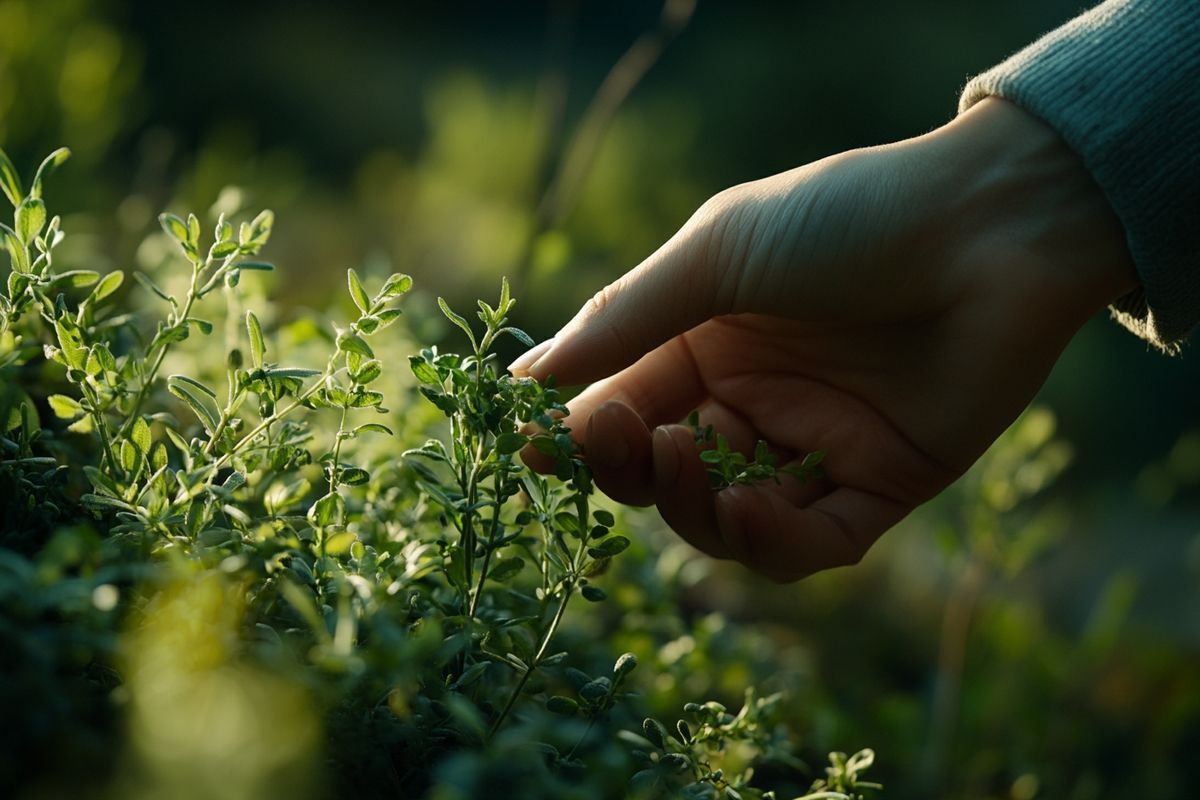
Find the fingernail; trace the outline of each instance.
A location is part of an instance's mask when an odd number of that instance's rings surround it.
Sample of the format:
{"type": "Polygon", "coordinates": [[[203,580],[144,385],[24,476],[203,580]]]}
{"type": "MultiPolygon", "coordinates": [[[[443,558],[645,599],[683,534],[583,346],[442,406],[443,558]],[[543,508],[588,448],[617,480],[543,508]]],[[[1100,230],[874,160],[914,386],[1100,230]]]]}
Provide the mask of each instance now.
{"type": "Polygon", "coordinates": [[[539,361],[552,347],[556,339],[552,337],[535,346],[514,360],[507,368],[510,373],[517,377],[527,377],[539,361]]]}
{"type": "Polygon", "coordinates": [[[615,470],[623,468],[630,462],[631,452],[627,442],[620,435],[600,436],[595,435],[595,414],[588,422],[587,442],[589,447],[587,457],[597,465],[615,470]]]}
{"type": "Polygon", "coordinates": [[[654,467],[656,483],[662,486],[670,486],[675,484],[678,480],[680,464],[678,452],[674,441],[665,427],[659,427],[654,430],[653,439],[654,467]]]}

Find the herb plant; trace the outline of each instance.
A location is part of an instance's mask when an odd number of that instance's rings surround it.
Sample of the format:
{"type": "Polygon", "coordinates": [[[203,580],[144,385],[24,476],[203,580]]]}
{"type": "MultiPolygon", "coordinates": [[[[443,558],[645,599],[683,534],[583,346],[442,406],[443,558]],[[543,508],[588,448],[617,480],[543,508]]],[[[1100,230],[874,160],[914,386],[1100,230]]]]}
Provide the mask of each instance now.
{"type": "MultiPolygon", "coordinates": [[[[715,702],[690,705],[673,735],[651,719],[635,734],[637,695],[654,686],[637,674],[638,658],[568,631],[568,611],[610,601],[619,560],[638,548],[596,493],[589,468],[565,425],[566,408],[553,384],[514,378],[499,367],[493,347],[505,335],[532,344],[509,320],[515,302],[505,280],[495,307],[481,301],[473,323],[439,299],[441,311],[470,347],[461,354],[423,347],[398,371],[394,350],[407,344],[399,305],[413,285],[408,275],[366,276],[347,270],[350,316],[337,325],[282,320],[269,305],[242,311],[247,276],[274,269],[259,258],[275,221],[268,210],[239,223],[222,215],[206,227],[195,214],[158,218],[175,259],[154,275],[57,268],[63,223],[46,211],[42,184],[69,154],[59,149],[42,163],[27,191],[9,159],[0,152],[0,187],[14,208],[13,226],[0,225],[11,266],[0,301],[0,516],[0,654],[7,677],[0,699],[14,710],[0,762],[2,784],[45,793],[73,789],[59,763],[74,764],[112,793],[194,797],[400,796],[643,797],[775,797],[753,779],[756,763],[805,773],[776,717],[778,697],[749,694],[737,715],[715,702]],[[529,446],[553,458],[553,478],[531,472],[516,455],[529,446]],[[402,452],[393,439],[426,443],[402,452]]],[[[749,463],[718,438],[710,461],[724,486],[787,474],[764,451],[749,463]]],[[[837,756],[810,798],[859,798],[867,751],[849,759],[837,756]]],[[[796,473],[811,476],[819,458],[809,457],[796,473]]]]}

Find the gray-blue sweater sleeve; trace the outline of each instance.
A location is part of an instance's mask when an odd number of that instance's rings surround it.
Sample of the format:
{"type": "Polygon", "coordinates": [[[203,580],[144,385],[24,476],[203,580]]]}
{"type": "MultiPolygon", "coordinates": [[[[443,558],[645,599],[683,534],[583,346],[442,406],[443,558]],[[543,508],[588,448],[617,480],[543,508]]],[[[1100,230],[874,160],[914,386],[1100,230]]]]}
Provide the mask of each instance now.
{"type": "Polygon", "coordinates": [[[1050,33],[997,66],[969,81],[960,99],[960,113],[986,96],[997,96],[1019,105],[1052,126],[1082,159],[1124,226],[1127,243],[1141,279],[1141,288],[1112,305],[1113,316],[1132,331],[1166,352],[1177,352],[1190,331],[1200,323],[1200,0],[1108,0],[1050,33]]]}

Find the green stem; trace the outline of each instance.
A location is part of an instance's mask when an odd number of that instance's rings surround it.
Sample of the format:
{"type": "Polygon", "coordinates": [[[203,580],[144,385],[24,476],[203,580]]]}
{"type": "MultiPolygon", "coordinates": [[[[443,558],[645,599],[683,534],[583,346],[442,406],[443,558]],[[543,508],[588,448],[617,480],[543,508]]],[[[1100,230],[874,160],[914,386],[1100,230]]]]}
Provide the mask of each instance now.
{"type": "Polygon", "coordinates": [[[468,614],[471,619],[475,617],[488,572],[492,555],[495,548],[495,537],[498,526],[504,486],[497,471],[493,488],[494,494],[493,513],[490,524],[488,536],[488,546],[481,564],[478,584],[471,598],[468,614]]]}

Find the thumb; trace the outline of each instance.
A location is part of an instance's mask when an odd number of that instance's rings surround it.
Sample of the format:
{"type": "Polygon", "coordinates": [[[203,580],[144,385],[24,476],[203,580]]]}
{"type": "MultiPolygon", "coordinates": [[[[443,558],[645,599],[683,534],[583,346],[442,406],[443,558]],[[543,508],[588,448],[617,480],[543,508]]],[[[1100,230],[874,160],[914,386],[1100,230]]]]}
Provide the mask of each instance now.
{"type": "Polygon", "coordinates": [[[728,313],[719,296],[720,276],[725,270],[714,256],[722,250],[713,231],[721,227],[713,224],[715,212],[708,210],[709,202],[673,237],[637,267],[596,293],[555,336],[515,360],[509,368],[514,374],[542,380],[553,374],[559,385],[581,385],[612,375],[672,338],[719,314],[728,313]]]}

